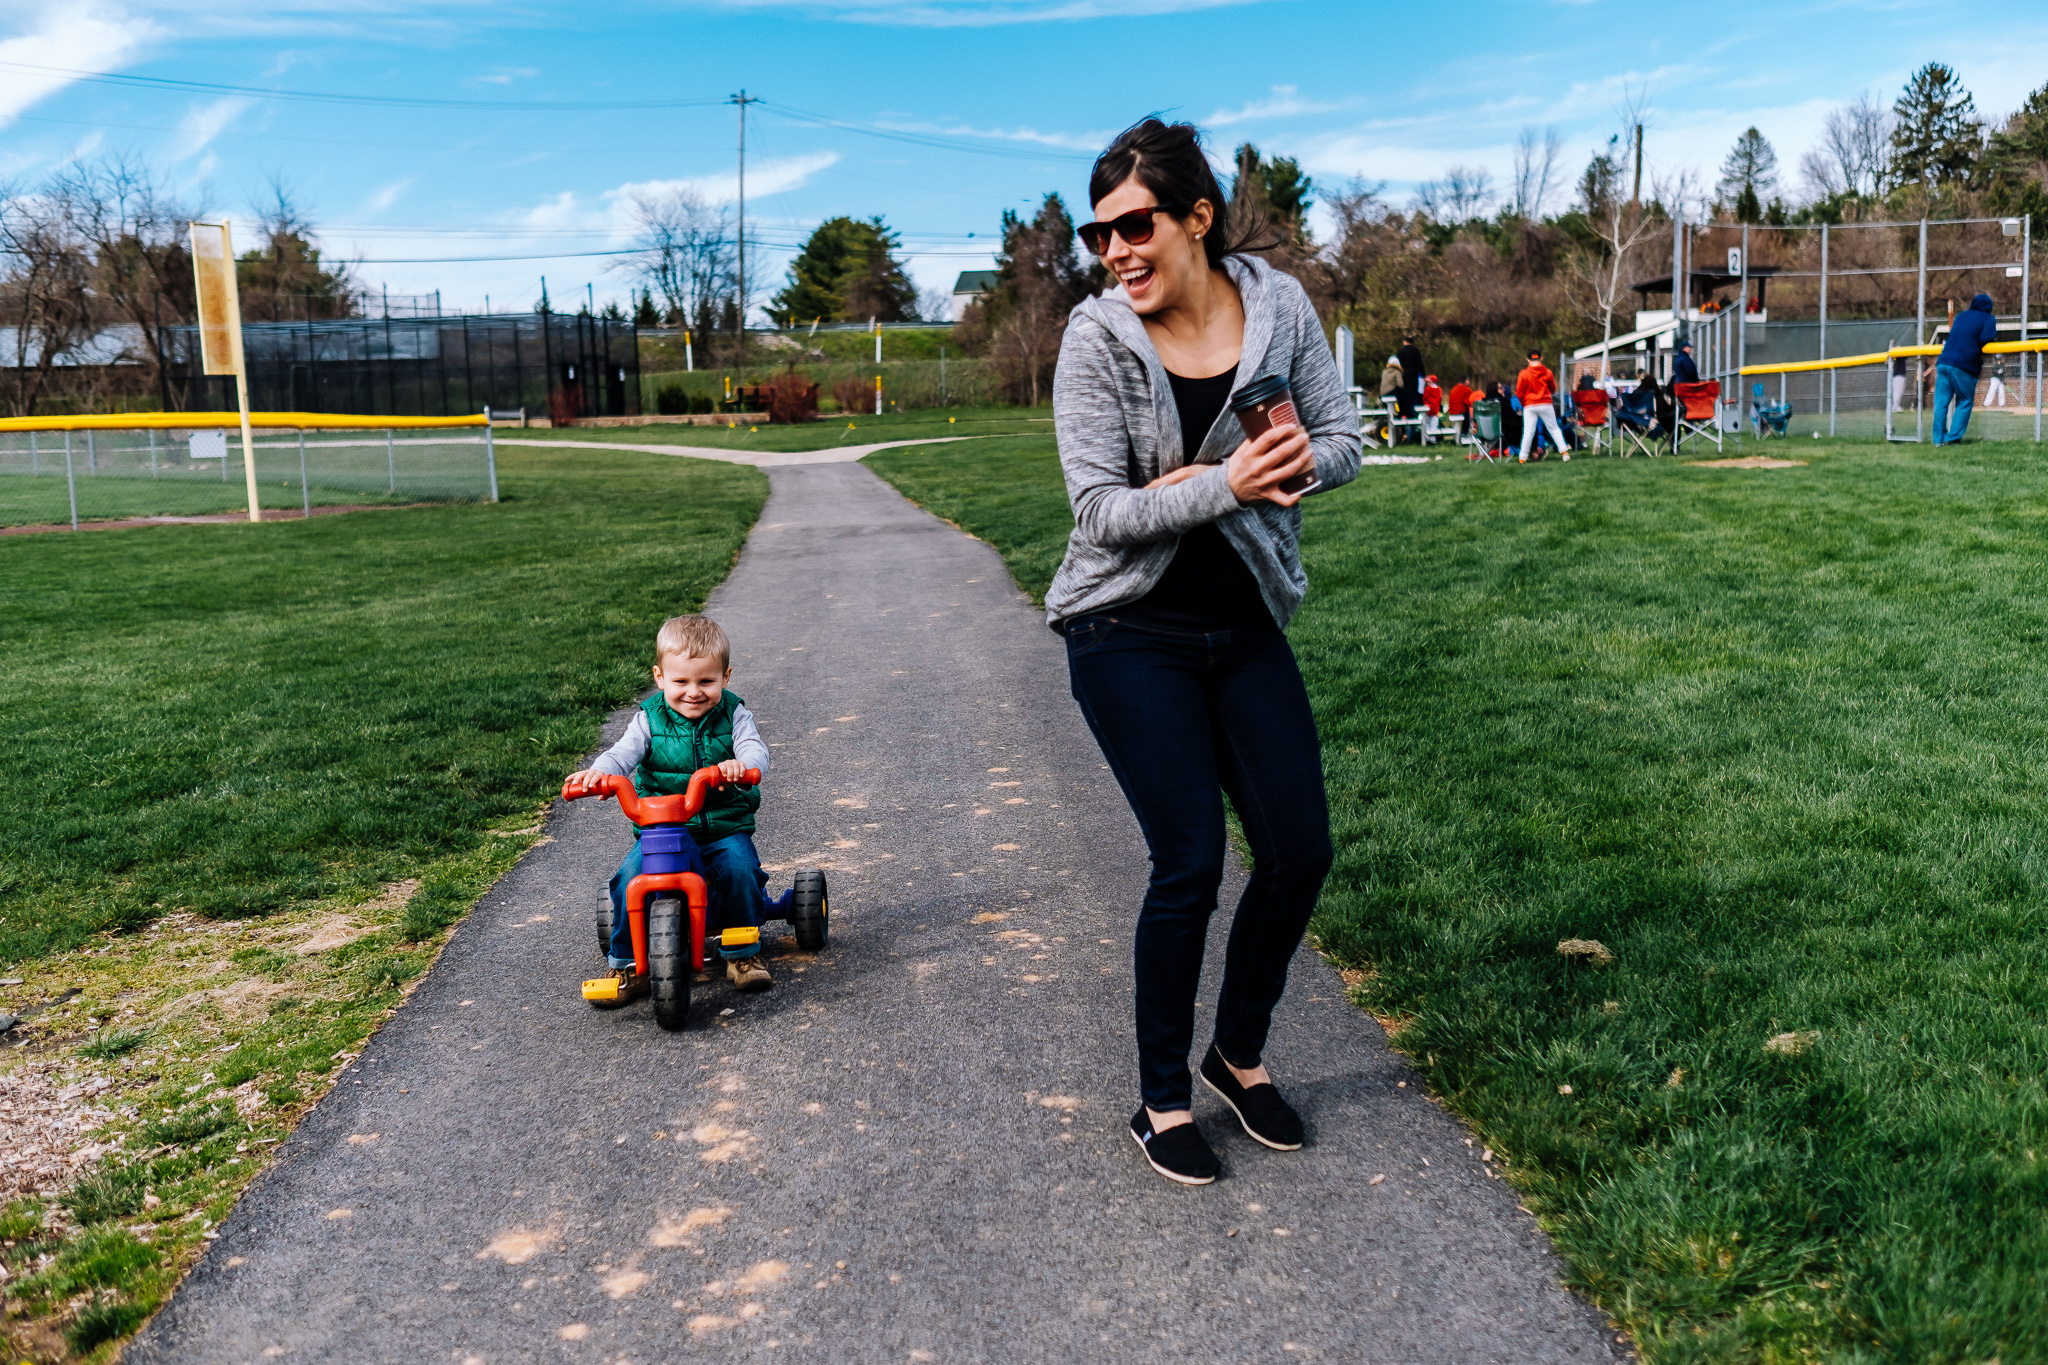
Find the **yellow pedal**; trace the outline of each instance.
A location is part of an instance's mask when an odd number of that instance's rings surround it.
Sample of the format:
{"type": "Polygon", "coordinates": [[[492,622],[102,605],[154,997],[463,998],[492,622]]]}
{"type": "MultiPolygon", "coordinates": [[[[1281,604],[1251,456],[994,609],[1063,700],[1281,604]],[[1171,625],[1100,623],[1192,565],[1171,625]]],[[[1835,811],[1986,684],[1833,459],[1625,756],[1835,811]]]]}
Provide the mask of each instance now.
{"type": "Polygon", "coordinates": [[[616,1002],[620,995],[621,981],[615,977],[585,980],[582,984],[582,996],[586,1001],[599,1002],[616,1002]]]}
{"type": "Polygon", "coordinates": [[[756,944],[760,941],[760,930],[756,927],[725,928],[721,933],[719,940],[721,946],[728,948],[756,944]]]}

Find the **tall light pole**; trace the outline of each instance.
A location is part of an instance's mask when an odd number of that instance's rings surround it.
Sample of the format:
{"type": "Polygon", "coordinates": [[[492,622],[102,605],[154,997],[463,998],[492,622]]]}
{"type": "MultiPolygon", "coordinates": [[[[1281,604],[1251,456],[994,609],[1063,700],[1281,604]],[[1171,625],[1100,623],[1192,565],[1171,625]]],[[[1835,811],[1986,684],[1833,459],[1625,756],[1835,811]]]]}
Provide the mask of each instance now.
{"type": "Polygon", "coordinates": [[[758,98],[749,98],[743,89],[736,95],[729,98],[728,103],[738,106],[738,193],[737,197],[738,245],[738,344],[737,367],[743,381],[746,293],[744,205],[745,110],[750,103],[759,102],[758,98]]]}

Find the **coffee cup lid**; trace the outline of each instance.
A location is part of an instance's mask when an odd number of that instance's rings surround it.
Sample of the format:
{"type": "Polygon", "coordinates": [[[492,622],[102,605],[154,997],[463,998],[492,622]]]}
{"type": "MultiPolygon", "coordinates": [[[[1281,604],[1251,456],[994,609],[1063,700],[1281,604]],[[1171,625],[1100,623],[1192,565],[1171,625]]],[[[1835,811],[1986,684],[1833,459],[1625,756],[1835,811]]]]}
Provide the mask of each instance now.
{"type": "Polygon", "coordinates": [[[1279,376],[1269,376],[1249,382],[1231,401],[1232,412],[1241,412],[1271,401],[1290,392],[1289,380],[1279,376]]]}

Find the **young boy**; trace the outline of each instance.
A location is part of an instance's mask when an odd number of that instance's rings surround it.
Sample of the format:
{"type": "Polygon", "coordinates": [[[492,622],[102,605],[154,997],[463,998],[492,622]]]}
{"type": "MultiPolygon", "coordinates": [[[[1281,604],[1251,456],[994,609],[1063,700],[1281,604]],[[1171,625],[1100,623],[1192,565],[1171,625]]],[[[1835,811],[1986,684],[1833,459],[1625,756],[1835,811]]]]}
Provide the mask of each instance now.
{"type": "MultiPolygon", "coordinates": [[[[653,675],[658,691],[641,702],[623,737],[586,769],[572,774],[568,782],[589,791],[605,773],[632,778],[640,797],[681,794],[697,769],[715,764],[731,783],[751,767],[766,775],[771,758],[748,707],[730,690],[730,644],[724,631],[708,617],[689,616],[667,619],[657,634],[653,675]]],[[[764,919],[766,878],[751,838],[760,801],[757,787],[725,785],[709,790],[702,812],[688,825],[705,869],[709,930],[760,926],[764,919]]],[[[629,920],[624,908],[625,889],[642,867],[638,841],[610,880],[613,934],[607,957],[611,974],[621,982],[616,1004],[623,1005],[648,994],[648,977],[635,975],[629,920]]],[[[773,983],[755,943],[719,948],[731,984],[743,991],[767,990],[773,983]]]]}

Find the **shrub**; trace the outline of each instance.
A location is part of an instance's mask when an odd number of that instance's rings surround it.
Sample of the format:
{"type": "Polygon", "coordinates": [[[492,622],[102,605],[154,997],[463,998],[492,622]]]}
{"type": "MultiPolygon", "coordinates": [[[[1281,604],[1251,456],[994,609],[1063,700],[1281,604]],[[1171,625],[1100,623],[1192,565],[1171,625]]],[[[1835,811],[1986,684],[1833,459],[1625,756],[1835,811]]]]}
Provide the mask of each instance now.
{"type": "Polygon", "coordinates": [[[849,377],[837,381],[833,386],[833,395],[843,413],[855,414],[867,411],[872,401],[871,397],[872,391],[864,381],[857,377],[849,377]]]}
{"type": "Polygon", "coordinates": [[[766,406],[771,422],[796,424],[814,420],[818,413],[818,386],[810,382],[808,376],[792,370],[776,376],[762,386],[767,398],[766,406]]]}
{"type": "Polygon", "coordinates": [[[708,393],[691,396],[689,400],[688,411],[692,414],[710,414],[716,412],[716,403],[714,398],[708,393]]]}
{"type": "Polygon", "coordinates": [[[141,1209],[144,1196],[142,1172],[133,1166],[102,1167],[81,1179],[59,1197],[58,1203],[69,1211],[82,1227],[131,1214],[141,1209]]]}
{"type": "Polygon", "coordinates": [[[656,410],[659,415],[680,415],[687,414],[695,410],[695,405],[690,395],[680,387],[671,386],[658,390],[656,396],[656,410]]]}
{"type": "Polygon", "coordinates": [[[72,1323],[66,1330],[66,1339],[73,1351],[82,1355],[105,1343],[129,1334],[141,1325],[149,1310],[144,1305],[122,1301],[114,1295],[100,1295],[78,1311],[72,1323]]]}

